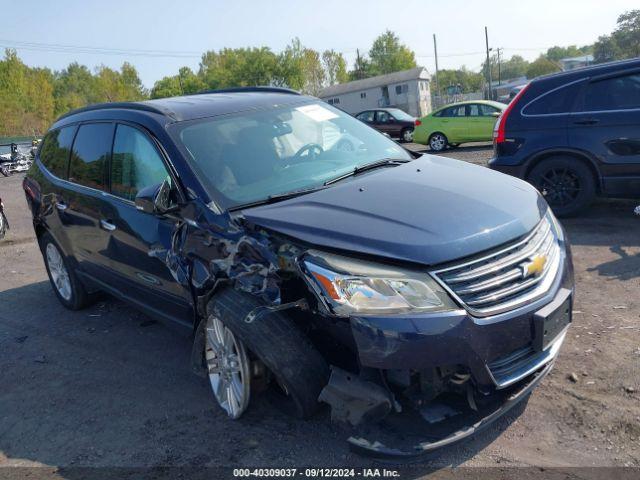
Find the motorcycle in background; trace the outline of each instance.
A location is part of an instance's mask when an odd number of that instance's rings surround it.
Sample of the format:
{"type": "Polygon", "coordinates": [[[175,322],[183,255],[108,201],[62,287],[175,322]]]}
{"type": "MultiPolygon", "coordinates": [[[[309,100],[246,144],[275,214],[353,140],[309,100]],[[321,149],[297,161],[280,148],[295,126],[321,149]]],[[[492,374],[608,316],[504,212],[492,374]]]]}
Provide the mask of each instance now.
{"type": "Polygon", "coordinates": [[[14,173],[27,171],[33,162],[38,145],[37,141],[33,141],[30,146],[23,144],[19,144],[13,143],[0,145],[0,147],[9,147],[9,152],[0,154],[0,174],[6,177],[14,173]]]}

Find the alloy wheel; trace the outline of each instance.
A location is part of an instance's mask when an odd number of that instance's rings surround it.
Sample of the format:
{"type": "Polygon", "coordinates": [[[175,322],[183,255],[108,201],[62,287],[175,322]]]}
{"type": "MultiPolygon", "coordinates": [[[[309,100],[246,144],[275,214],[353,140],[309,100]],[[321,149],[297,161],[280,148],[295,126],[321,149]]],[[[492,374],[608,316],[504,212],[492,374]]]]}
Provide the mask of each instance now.
{"type": "Polygon", "coordinates": [[[551,207],[556,207],[569,205],[577,199],[581,189],[579,176],[569,168],[552,168],[543,174],[540,180],[539,190],[551,207]]]}
{"type": "Polygon", "coordinates": [[[438,151],[443,150],[446,144],[446,140],[442,134],[435,134],[431,137],[430,142],[430,146],[434,151],[438,151]]]}
{"type": "Polygon", "coordinates": [[[227,413],[229,417],[234,419],[239,418],[248,406],[250,397],[250,364],[245,347],[223,323],[220,319],[212,315],[207,319],[206,330],[206,341],[205,356],[210,381],[213,392],[219,404],[227,413]]]}
{"type": "Polygon", "coordinates": [[[71,283],[67,269],[65,265],[61,254],[57,247],[52,243],[48,243],[46,247],[46,255],[47,263],[51,277],[52,282],[60,296],[65,300],[70,301],[72,296],[72,292],[71,283]]]}
{"type": "Polygon", "coordinates": [[[411,142],[413,139],[413,131],[409,129],[408,129],[403,132],[403,140],[406,142],[411,142]]]}

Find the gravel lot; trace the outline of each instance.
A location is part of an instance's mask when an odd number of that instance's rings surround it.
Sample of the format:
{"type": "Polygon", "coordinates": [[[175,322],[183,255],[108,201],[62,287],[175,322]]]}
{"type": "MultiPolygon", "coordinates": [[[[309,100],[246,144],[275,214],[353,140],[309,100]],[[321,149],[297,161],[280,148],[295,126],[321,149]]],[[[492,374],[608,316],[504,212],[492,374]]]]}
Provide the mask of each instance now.
{"type": "MultiPolygon", "coordinates": [[[[0,247],[0,465],[95,466],[291,466],[374,465],[374,461],[348,453],[344,431],[330,424],[326,412],[307,422],[293,420],[266,398],[256,402],[239,422],[229,421],[214,401],[206,381],[189,373],[190,340],[111,298],[81,312],[68,312],[57,301],[49,285],[35,240],[21,187],[21,175],[0,179],[0,193],[12,228],[0,247]]],[[[633,201],[598,201],[587,214],[564,222],[573,245],[577,287],[574,322],[553,372],[534,393],[525,407],[469,442],[446,451],[418,467],[423,474],[443,465],[568,467],[573,466],[640,466],[640,217],[633,216],[633,201]]],[[[485,165],[492,151],[485,145],[474,145],[444,152],[449,156],[485,165]]]]}

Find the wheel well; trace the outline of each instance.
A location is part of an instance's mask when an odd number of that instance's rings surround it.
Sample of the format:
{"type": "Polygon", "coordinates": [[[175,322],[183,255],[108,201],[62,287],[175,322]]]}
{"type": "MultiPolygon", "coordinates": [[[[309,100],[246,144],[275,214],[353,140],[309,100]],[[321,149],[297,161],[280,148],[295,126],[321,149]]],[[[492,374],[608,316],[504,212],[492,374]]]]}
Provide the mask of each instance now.
{"type": "Polygon", "coordinates": [[[34,227],[36,238],[38,241],[39,243],[41,238],[47,231],[46,229],[43,225],[39,224],[35,224],[34,227]]]}
{"type": "Polygon", "coordinates": [[[443,135],[448,141],[448,137],[443,132],[439,131],[435,131],[431,133],[430,132],[428,139],[429,137],[429,141],[434,135],[438,134],[443,135]]]}
{"type": "Polygon", "coordinates": [[[601,188],[600,177],[597,170],[589,158],[581,154],[573,152],[549,152],[539,156],[529,163],[525,175],[525,179],[528,179],[531,172],[541,161],[555,157],[571,157],[586,165],[589,169],[595,181],[597,194],[601,194],[601,188]]]}

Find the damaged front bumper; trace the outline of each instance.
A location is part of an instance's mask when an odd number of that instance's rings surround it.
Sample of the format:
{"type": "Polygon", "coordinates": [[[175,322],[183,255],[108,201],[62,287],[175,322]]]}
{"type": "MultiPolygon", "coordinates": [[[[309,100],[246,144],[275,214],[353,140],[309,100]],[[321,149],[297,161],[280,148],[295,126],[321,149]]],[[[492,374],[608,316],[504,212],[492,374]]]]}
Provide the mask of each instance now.
{"type": "Polygon", "coordinates": [[[424,457],[441,448],[451,446],[462,441],[483,430],[503,416],[526,398],[540,382],[553,368],[553,361],[508,392],[505,392],[502,401],[481,409],[473,415],[467,415],[462,424],[452,432],[443,435],[440,439],[431,435],[429,440],[419,441],[410,447],[403,449],[388,446],[380,440],[369,440],[362,437],[351,436],[348,440],[350,449],[355,453],[385,460],[402,460],[417,459],[424,457]]]}
{"type": "Polygon", "coordinates": [[[464,310],[435,314],[387,317],[350,317],[351,327],[358,354],[359,365],[371,376],[359,379],[346,377],[335,370],[320,399],[332,406],[332,418],[351,424],[358,431],[347,440],[353,452],[383,459],[408,459],[422,457],[441,448],[455,444],[486,428],[526,398],[552,368],[570,325],[573,294],[573,270],[571,262],[566,259],[562,273],[545,296],[519,309],[490,317],[476,318],[464,310]],[[390,390],[399,394],[400,405],[392,393],[386,397],[378,390],[371,389],[374,384],[387,386],[387,381],[396,388],[390,390]],[[375,423],[352,421],[377,416],[375,423]],[[370,374],[374,372],[383,372],[381,382],[370,374]],[[440,389],[430,387],[432,380],[440,381],[440,389]]]}

